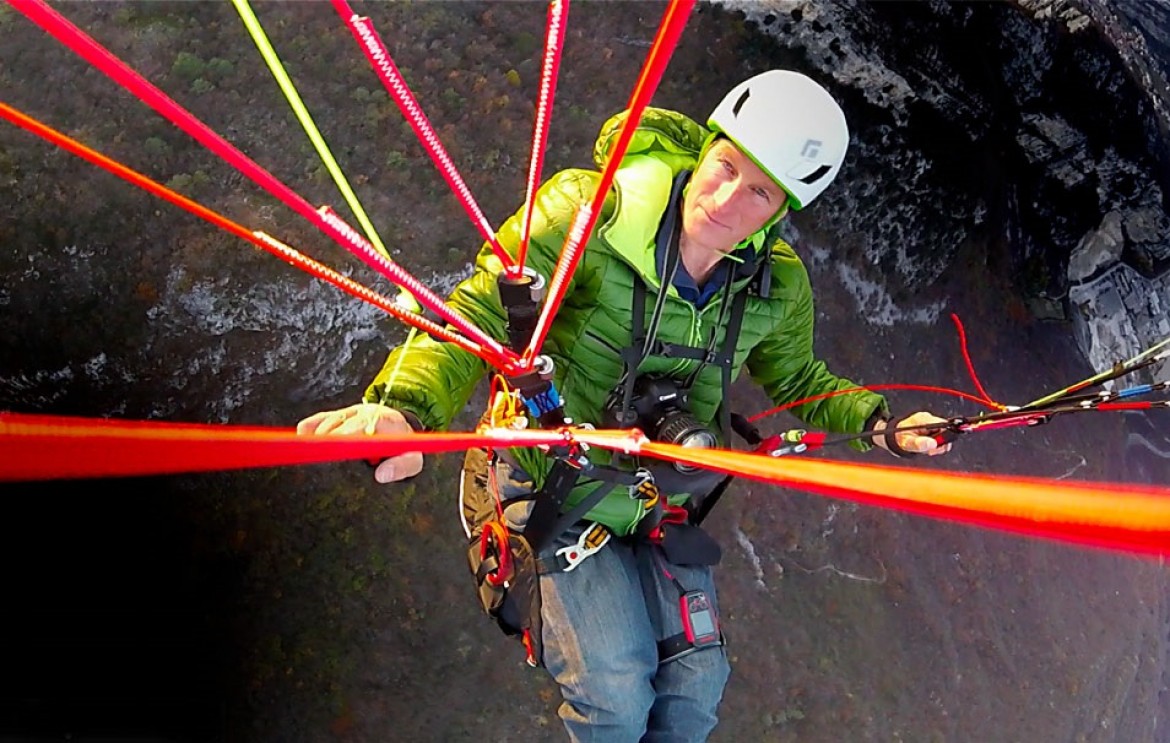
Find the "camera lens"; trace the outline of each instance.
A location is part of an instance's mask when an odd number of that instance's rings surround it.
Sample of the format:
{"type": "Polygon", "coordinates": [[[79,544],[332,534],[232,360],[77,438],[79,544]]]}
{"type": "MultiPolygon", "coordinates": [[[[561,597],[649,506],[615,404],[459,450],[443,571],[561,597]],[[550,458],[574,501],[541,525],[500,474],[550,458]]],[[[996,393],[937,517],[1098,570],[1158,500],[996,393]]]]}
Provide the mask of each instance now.
{"type": "MultiPolygon", "coordinates": [[[[660,420],[657,426],[657,435],[653,437],[657,440],[690,448],[713,448],[719,445],[714,433],[707,428],[689,413],[675,409],[660,420]]],[[[688,473],[694,472],[700,468],[682,463],[674,463],[679,472],[688,473]]]]}

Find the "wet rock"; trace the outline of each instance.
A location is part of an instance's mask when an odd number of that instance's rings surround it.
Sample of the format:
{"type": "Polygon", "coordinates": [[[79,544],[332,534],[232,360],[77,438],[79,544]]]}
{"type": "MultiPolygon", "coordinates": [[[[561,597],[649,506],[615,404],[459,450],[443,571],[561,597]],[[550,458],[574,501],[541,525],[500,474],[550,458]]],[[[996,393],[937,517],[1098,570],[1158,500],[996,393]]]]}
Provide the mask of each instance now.
{"type": "Polygon", "coordinates": [[[1017,0],[1021,8],[1033,14],[1036,19],[1041,20],[1052,18],[1056,18],[1063,22],[1070,32],[1077,32],[1089,26],[1092,22],[1090,18],[1082,12],[1069,0],[1017,0]]]}
{"type": "MultiPolygon", "coordinates": [[[[1126,264],[1116,264],[1099,277],[1070,287],[1069,302],[1079,344],[1094,369],[1102,370],[1121,360],[1131,358],[1160,339],[1170,336],[1170,272],[1157,279],[1148,279],[1126,264]]],[[[1159,380],[1170,368],[1170,364],[1164,363],[1140,374],[1147,381],[1159,380]]]]}
{"type": "Polygon", "coordinates": [[[1027,298],[1025,304],[1032,316],[1039,320],[1046,321],[1064,321],[1068,319],[1063,303],[1059,300],[1050,298],[1037,296],[1027,298]]]}
{"type": "Polygon", "coordinates": [[[1134,243],[1157,243],[1164,240],[1170,229],[1170,221],[1164,211],[1156,207],[1145,207],[1128,212],[1124,225],[1126,237],[1134,243]]]}
{"type": "Polygon", "coordinates": [[[1170,46],[1170,13],[1149,3],[1055,0],[1020,0],[1008,3],[869,3],[858,0],[783,0],[771,3],[728,2],[781,44],[805,55],[807,63],[835,86],[853,125],[853,150],[841,177],[850,185],[819,208],[822,219],[858,237],[858,247],[895,293],[918,292],[944,276],[959,246],[996,225],[1006,233],[1026,307],[1039,319],[1057,319],[1065,314],[1058,300],[1077,286],[1072,307],[1079,324],[1103,323],[1101,329],[1078,332],[1087,359],[1101,359],[1104,348],[1140,348],[1154,341],[1158,324],[1149,321],[1162,287],[1157,277],[1170,268],[1170,221],[1161,197],[1167,184],[1170,85],[1157,56],[1170,46]]]}
{"type": "Polygon", "coordinates": [[[1070,259],[1068,271],[1069,280],[1074,283],[1078,283],[1092,276],[1104,267],[1114,265],[1120,258],[1125,242],[1122,232],[1122,217],[1119,212],[1113,211],[1106,215],[1097,229],[1087,234],[1074,251],[1070,259]]]}

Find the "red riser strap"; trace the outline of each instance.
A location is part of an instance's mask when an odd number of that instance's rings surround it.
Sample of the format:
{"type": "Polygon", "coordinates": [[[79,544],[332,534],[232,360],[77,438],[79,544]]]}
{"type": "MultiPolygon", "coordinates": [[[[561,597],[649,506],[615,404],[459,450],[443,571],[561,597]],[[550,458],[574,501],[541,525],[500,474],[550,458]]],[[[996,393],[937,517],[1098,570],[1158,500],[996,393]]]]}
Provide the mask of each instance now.
{"type": "Polygon", "coordinates": [[[156,475],[384,458],[408,452],[438,453],[494,446],[528,446],[565,443],[565,435],[554,431],[471,433],[425,433],[401,435],[343,436],[300,436],[290,429],[144,421],[131,421],[0,413],[0,481],[38,480],[156,475]]]}
{"type": "Polygon", "coordinates": [[[791,457],[775,458],[737,451],[694,449],[647,441],[640,446],[641,453],[658,458],[695,465],[772,484],[977,525],[1103,547],[1157,554],[1170,554],[1170,488],[1122,484],[1063,481],[1059,483],[1037,478],[1006,477],[826,461],[791,457]]]}

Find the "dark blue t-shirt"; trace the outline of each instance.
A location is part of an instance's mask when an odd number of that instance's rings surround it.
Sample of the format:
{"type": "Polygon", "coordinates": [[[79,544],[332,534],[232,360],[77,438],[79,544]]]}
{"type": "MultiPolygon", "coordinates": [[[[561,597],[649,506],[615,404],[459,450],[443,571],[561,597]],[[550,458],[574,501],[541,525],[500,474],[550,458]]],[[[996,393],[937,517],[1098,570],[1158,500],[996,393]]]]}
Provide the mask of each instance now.
{"type": "MultiPolygon", "coordinates": [[[[750,246],[734,252],[731,256],[720,260],[715,269],[702,288],[698,287],[680,259],[673,281],[674,286],[682,298],[692,303],[698,308],[702,308],[722,289],[727,278],[727,272],[732,268],[731,264],[742,251],[750,250],[750,246]]],[[[666,246],[660,244],[656,250],[656,268],[658,275],[662,276],[664,266],[666,262],[666,246]]]]}

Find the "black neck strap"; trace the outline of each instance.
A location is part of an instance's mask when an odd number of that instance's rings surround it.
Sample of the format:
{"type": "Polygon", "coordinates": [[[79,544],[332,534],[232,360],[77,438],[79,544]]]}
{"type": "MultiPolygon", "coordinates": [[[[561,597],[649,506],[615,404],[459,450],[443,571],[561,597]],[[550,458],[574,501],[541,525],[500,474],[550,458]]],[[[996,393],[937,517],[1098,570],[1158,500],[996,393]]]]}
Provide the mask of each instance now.
{"type": "Polygon", "coordinates": [[[731,430],[729,400],[735,350],[740,332],[748,294],[753,292],[762,297],[768,297],[771,278],[771,263],[767,256],[754,260],[751,265],[728,270],[722,292],[719,322],[711,329],[711,341],[706,348],[667,343],[656,339],[658,326],[668,292],[681,259],[679,239],[681,234],[680,212],[682,192],[690,173],[684,173],[677,178],[672,189],[670,201],[656,237],[656,250],[666,249],[659,289],[649,327],[646,321],[646,284],[635,278],[632,301],[631,344],[620,352],[623,363],[621,411],[628,411],[632,402],[638,367],[650,355],[696,360],[699,364],[686,380],[684,391],[689,391],[706,364],[719,365],[721,376],[721,402],[718,423],[725,441],[730,441],[731,430]],[[750,291],[741,291],[728,303],[734,281],[745,271],[754,271],[750,291]],[[727,327],[722,348],[716,353],[713,345],[726,318],[727,327]]]}

